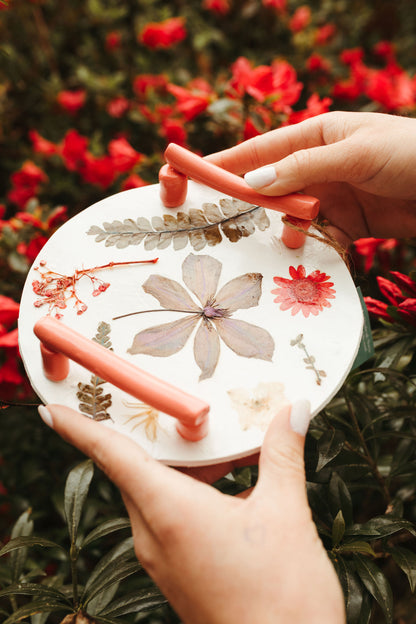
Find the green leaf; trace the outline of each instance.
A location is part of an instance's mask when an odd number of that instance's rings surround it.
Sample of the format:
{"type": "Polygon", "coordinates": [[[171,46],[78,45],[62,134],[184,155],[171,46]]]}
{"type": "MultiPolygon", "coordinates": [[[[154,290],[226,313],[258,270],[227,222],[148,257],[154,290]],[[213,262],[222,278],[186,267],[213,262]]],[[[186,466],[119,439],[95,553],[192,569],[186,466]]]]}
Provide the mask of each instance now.
{"type": "Polygon", "coordinates": [[[65,514],[70,538],[72,546],[76,543],[77,534],[83,506],[87,496],[89,488],[93,475],[94,468],[92,460],[86,460],[74,468],[69,474],[66,482],[64,498],[64,502],[65,514]]]}
{"type": "Polygon", "coordinates": [[[131,613],[140,613],[152,609],[158,608],[167,603],[166,599],[157,587],[148,589],[138,595],[137,591],[126,595],[113,602],[105,609],[97,613],[98,616],[105,615],[103,616],[119,617],[131,613]]]}
{"type": "Polygon", "coordinates": [[[414,536],[416,536],[416,531],[412,522],[387,515],[373,518],[366,523],[361,525],[357,525],[346,531],[346,534],[351,535],[357,535],[383,538],[403,530],[410,532],[414,536]]]}
{"type": "Polygon", "coordinates": [[[343,590],[348,624],[358,624],[362,606],[364,589],[356,573],[348,562],[342,557],[333,558],[332,554],[333,563],[339,578],[343,590]]]}
{"type": "Polygon", "coordinates": [[[88,590],[83,597],[83,604],[86,605],[100,593],[106,590],[114,584],[119,582],[143,569],[138,561],[126,561],[121,563],[116,560],[112,572],[105,575],[101,575],[95,582],[89,586],[88,590]]]}
{"type": "Polygon", "coordinates": [[[345,522],[343,517],[342,510],[339,511],[334,520],[332,528],[332,542],[334,547],[337,547],[341,541],[344,535],[345,531],[345,522]]]}
{"type": "Polygon", "coordinates": [[[129,537],[118,544],[98,562],[94,569],[91,573],[85,586],[82,599],[84,603],[87,596],[92,600],[91,592],[95,595],[99,592],[95,591],[97,587],[102,588],[103,583],[110,578],[113,578],[113,574],[117,571],[117,567],[133,560],[136,565],[138,560],[135,558],[133,537],[129,537]]]}
{"type": "Polygon", "coordinates": [[[129,518],[115,518],[102,523],[87,535],[82,542],[81,547],[84,548],[92,542],[116,531],[127,529],[131,530],[131,524],[129,518]]]}
{"type": "Polygon", "coordinates": [[[58,611],[67,613],[71,611],[68,607],[52,600],[41,600],[37,601],[33,601],[19,608],[1,624],[14,624],[23,620],[23,619],[39,613],[54,612],[58,611]]]}
{"type": "Polygon", "coordinates": [[[340,453],[344,445],[345,440],[345,436],[342,430],[338,429],[331,429],[326,431],[325,431],[319,440],[317,445],[319,456],[316,472],[318,472],[340,453]]]}
{"type": "MultiPolygon", "coordinates": [[[[12,530],[11,536],[12,540],[22,537],[30,536],[33,531],[33,522],[30,518],[31,511],[30,509],[21,514],[21,515],[16,522],[12,530]]],[[[20,549],[13,550],[10,559],[10,563],[12,571],[12,577],[13,581],[17,581],[22,573],[27,557],[27,548],[18,548],[20,549]]]]}
{"type": "Polygon", "coordinates": [[[30,536],[22,536],[11,539],[5,546],[0,549],[0,557],[8,553],[18,549],[36,546],[56,548],[63,549],[61,545],[46,539],[38,537],[30,536]]]}
{"type": "Polygon", "coordinates": [[[354,561],[356,570],[361,580],[369,592],[377,602],[383,611],[387,624],[393,624],[393,597],[391,588],[388,580],[376,564],[359,554],[354,554],[354,561]]]}
{"type": "Polygon", "coordinates": [[[339,510],[342,510],[343,517],[345,521],[345,525],[348,526],[352,524],[353,514],[351,495],[345,483],[337,473],[333,471],[329,485],[329,503],[331,511],[334,517],[337,515],[339,510]]]}
{"type": "Polygon", "coordinates": [[[396,563],[403,571],[407,576],[410,587],[412,594],[416,588],[416,554],[408,549],[401,547],[396,546],[393,548],[387,548],[386,551],[390,553],[393,559],[396,563]]]}
{"type": "Polygon", "coordinates": [[[69,603],[64,594],[58,590],[40,583],[17,583],[19,584],[14,584],[0,591],[0,597],[12,595],[20,595],[37,596],[44,599],[54,599],[57,601],[62,601],[63,605],[67,606],[69,603]]]}
{"type": "Polygon", "coordinates": [[[344,543],[337,548],[337,552],[342,553],[356,553],[367,554],[375,557],[375,553],[371,546],[368,542],[358,540],[355,541],[344,543]]]}

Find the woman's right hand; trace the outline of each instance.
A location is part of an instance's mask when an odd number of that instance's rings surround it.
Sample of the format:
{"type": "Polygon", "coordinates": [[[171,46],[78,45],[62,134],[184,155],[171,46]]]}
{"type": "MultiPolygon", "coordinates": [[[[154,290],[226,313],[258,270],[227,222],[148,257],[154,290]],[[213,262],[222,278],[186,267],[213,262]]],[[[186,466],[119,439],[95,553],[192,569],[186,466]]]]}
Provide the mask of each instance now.
{"type": "Polygon", "coordinates": [[[248,140],[232,148],[207,156],[207,160],[237,174],[247,174],[246,181],[263,195],[282,195],[298,191],[304,191],[319,198],[321,202],[321,215],[329,221],[331,231],[341,244],[346,245],[359,238],[371,236],[385,238],[405,238],[416,236],[416,119],[376,113],[331,112],[314,117],[297,124],[280,128],[248,140]]]}

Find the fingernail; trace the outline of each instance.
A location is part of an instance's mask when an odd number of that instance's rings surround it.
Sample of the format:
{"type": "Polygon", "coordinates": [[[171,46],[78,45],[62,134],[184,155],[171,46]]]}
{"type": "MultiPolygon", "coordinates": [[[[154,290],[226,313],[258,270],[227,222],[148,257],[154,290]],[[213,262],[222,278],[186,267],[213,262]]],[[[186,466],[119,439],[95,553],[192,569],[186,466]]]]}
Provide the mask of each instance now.
{"type": "Polygon", "coordinates": [[[244,178],[248,185],[253,188],[258,189],[269,185],[276,181],[277,177],[276,172],[274,167],[270,165],[262,167],[246,173],[244,176],[244,178]]]}
{"type": "Polygon", "coordinates": [[[51,414],[48,409],[45,406],[42,405],[38,406],[38,411],[40,416],[45,424],[53,429],[53,422],[51,414]]]}
{"type": "Polygon", "coordinates": [[[308,430],[309,425],[311,418],[311,410],[310,401],[301,399],[293,403],[291,407],[290,420],[290,425],[293,431],[301,435],[305,436],[308,430]]]}

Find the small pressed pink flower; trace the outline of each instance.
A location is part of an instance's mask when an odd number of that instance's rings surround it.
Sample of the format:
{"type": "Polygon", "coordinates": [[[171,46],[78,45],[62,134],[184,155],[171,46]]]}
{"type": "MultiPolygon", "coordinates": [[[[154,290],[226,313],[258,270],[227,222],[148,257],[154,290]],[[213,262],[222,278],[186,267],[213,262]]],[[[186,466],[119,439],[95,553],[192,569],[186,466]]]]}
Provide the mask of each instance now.
{"type": "Polygon", "coordinates": [[[289,273],[292,279],[288,279],[280,277],[274,277],[274,282],[278,285],[277,289],[270,291],[277,296],[273,301],[280,304],[280,310],[291,310],[292,317],[301,311],[306,319],[311,314],[317,316],[324,307],[330,307],[331,303],[327,300],[335,298],[335,291],[332,287],[333,283],[328,281],[331,277],[317,270],[307,275],[303,265],[299,265],[297,269],[291,265],[289,268],[289,273]]]}

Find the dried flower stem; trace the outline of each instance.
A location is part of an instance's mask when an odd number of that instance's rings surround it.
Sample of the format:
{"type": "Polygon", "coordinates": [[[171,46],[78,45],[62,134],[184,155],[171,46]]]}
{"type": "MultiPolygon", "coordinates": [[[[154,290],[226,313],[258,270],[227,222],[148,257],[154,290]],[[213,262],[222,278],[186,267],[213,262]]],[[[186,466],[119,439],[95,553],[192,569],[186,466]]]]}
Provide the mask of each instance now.
{"type": "MultiPolygon", "coordinates": [[[[106,290],[111,284],[106,282],[95,276],[96,272],[103,270],[121,266],[127,266],[139,264],[153,264],[157,262],[159,258],[155,258],[150,260],[131,261],[119,262],[110,262],[106,264],[86,269],[76,269],[73,275],[69,276],[58,273],[47,268],[45,262],[40,262],[40,266],[34,269],[39,272],[41,279],[33,281],[32,286],[33,290],[40,298],[35,301],[35,307],[40,307],[46,304],[49,308],[47,313],[51,313],[59,309],[66,309],[68,300],[73,299],[75,308],[78,314],[82,314],[87,310],[87,306],[78,296],[76,290],[78,281],[84,276],[89,278],[94,289],[91,295],[97,296],[106,290]]],[[[61,318],[62,314],[56,312],[55,317],[61,318]]]]}

